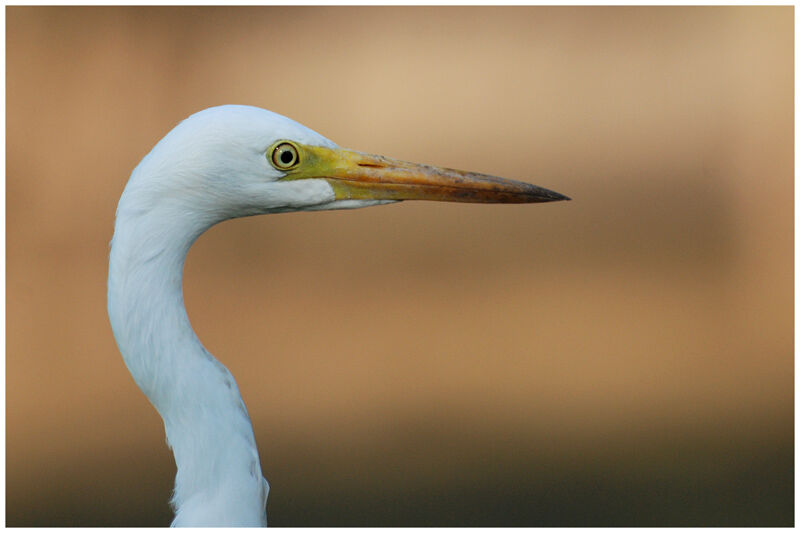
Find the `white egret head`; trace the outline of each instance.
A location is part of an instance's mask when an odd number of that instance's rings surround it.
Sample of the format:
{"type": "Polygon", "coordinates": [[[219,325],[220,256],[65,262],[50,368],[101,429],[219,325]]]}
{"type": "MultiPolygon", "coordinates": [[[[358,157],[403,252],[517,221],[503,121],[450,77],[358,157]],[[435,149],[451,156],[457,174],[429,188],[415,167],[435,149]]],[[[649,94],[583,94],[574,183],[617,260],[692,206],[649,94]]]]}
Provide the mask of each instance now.
{"type": "Polygon", "coordinates": [[[410,199],[497,203],[543,202],[568,199],[563,195],[529,184],[479,174],[408,163],[339,148],[335,143],[295,121],[269,111],[249,106],[227,105],[201,111],[184,120],[160,141],[133,172],[125,194],[137,197],[136,206],[142,208],[168,207],[204,219],[208,225],[230,218],[285,211],[353,208],[410,199]]]}

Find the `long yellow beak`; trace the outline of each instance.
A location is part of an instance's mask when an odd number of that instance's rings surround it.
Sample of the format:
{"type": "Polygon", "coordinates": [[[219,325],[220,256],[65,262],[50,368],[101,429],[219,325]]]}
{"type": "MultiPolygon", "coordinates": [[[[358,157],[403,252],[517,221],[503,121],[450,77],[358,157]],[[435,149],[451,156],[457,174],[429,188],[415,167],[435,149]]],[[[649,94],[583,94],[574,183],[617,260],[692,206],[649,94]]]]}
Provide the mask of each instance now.
{"type": "Polygon", "coordinates": [[[411,163],[344,149],[304,145],[288,141],[281,141],[271,148],[273,165],[287,173],[283,180],[319,178],[326,179],[333,188],[337,200],[358,199],[399,200],[425,200],[478,203],[529,203],[558,201],[571,199],[562,194],[527,183],[476,173],[411,163]],[[282,150],[291,150],[296,149],[296,158],[293,162],[282,150]],[[286,161],[289,168],[281,168],[281,154],[286,161]]]}

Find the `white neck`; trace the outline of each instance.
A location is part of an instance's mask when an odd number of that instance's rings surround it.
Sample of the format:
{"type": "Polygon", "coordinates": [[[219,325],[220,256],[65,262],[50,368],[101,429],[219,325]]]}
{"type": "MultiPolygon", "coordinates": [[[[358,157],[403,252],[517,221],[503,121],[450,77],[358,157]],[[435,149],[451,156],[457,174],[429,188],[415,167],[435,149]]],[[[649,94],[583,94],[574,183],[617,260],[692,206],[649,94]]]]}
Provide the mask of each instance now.
{"type": "Polygon", "coordinates": [[[136,382],[163,418],[168,442],[173,451],[177,467],[175,489],[172,501],[176,514],[173,526],[193,525],[198,526],[266,525],[266,503],[268,485],[262,474],[251,422],[232,374],[204,348],[191,328],[183,303],[182,276],[184,261],[190,246],[199,235],[218,220],[187,217],[180,207],[160,204],[156,207],[138,208],[127,190],[120,200],[110,256],[108,288],[108,310],[114,334],[125,362],[136,382]]]}

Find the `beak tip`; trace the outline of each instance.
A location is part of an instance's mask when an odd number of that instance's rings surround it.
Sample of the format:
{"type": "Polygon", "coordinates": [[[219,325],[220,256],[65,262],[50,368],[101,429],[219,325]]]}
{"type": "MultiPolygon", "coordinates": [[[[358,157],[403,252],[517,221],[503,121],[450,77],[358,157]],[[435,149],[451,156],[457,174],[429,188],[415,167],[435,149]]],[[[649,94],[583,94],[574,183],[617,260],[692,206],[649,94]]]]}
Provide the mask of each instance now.
{"type": "Polygon", "coordinates": [[[536,187],[535,195],[537,199],[536,201],[541,202],[570,201],[571,201],[571,198],[567,196],[557,192],[547,189],[536,187]]]}

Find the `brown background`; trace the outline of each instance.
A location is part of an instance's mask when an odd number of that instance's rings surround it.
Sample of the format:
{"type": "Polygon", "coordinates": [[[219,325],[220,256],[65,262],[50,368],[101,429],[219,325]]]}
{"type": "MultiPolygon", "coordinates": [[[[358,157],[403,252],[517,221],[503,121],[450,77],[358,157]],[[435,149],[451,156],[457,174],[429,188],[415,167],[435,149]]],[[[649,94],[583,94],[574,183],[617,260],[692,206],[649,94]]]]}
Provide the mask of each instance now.
{"type": "Polygon", "coordinates": [[[167,525],[174,465],[157,415],[131,380],[115,347],[104,309],[107,256],[116,203],[131,169],[176,122],[199,109],[228,102],[262,106],[294,118],[347,147],[404,159],[522,179],[568,194],[573,202],[533,206],[480,206],[418,202],[350,212],[280,215],[228,222],[210,230],[190,252],[185,275],[186,307],[201,340],[235,373],[255,424],[265,474],[272,486],[268,512],[273,525],[787,525],[793,523],[793,8],[215,8],[7,8],[7,521],[9,525],[167,525]]]}

